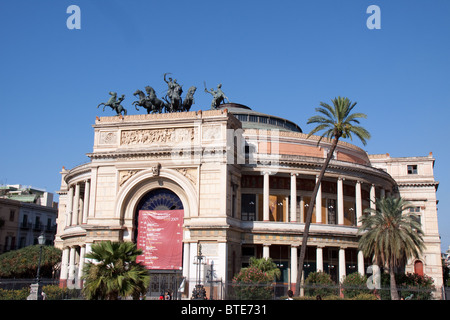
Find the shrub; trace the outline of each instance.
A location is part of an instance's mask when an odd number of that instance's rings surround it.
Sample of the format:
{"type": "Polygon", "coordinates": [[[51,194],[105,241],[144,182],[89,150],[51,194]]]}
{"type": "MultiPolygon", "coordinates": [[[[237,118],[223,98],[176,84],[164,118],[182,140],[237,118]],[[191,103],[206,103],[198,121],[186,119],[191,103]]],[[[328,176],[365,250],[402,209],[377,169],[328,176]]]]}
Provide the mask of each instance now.
{"type": "Polygon", "coordinates": [[[367,284],[367,277],[360,274],[360,273],[356,272],[350,274],[345,277],[345,279],[342,284],[343,286],[343,292],[345,297],[348,298],[352,298],[358,295],[363,294],[368,294],[372,291],[368,289],[367,284]]]}
{"type": "MultiPolygon", "coordinates": [[[[411,300],[431,300],[433,292],[435,289],[434,282],[432,278],[426,275],[422,276],[418,275],[414,273],[408,273],[406,274],[396,274],[395,276],[397,287],[400,296],[406,299],[407,298],[411,300]]],[[[382,288],[381,293],[381,300],[390,300],[390,285],[389,274],[383,273],[381,276],[381,282],[382,288]]]]}
{"type": "Polygon", "coordinates": [[[330,275],[321,271],[317,272],[311,272],[305,281],[305,294],[309,296],[315,296],[319,295],[322,297],[327,296],[334,295],[338,294],[338,290],[330,275]]]}
{"type": "Polygon", "coordinates": [[[357,295],[356,295],[350,299],[352,300],[378,300],[377,296],[374,295],[376,294],[370,293],[361,293],[357,295]]]}
{"type": "Polygon", "coordinates": [[[26,300],[30,293],[30,288],[28,287],[24,287],[24,288],[17,290],[9,290],[1,289],[0,287],[0,300],[26,300]]]}
{"type": "Polygon", "coordinates": [[[78,297],[79,295],[79,289],[70,289],[66,287],[62,288],[57,285],[47,285],[42,287],[42,291],[44,292],[46,296],[46,300],[61,300],[74,297],[78,297]]]}
{"type": "Polygon", "coordinates": [[[401,289],[400,295],[404,298],[411,297],[411,300],[428,300],[432,299],[432,293],[435,289],[434,282],[432,278],[428,276],[424,275],[423,276],[413,273],[408,273],[406,274],[398,275],[398,288],[401,289]]]}
{"type": "Polygon", "coordinates": [[[236,295],[236,299],[245,300],[266,300],[272,297],[272,291],[271,283],[273,279],[273,275],[270,275],[256,267],[251,265],[247,268],[243,268],[233,279],[233,286],[236,295]]]}

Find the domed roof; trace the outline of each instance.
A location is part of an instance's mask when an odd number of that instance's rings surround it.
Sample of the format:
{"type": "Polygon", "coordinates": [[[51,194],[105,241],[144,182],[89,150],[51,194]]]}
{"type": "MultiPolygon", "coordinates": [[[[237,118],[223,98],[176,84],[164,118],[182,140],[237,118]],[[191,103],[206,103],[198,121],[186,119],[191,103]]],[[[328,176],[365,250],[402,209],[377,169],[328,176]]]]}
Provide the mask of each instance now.
{"type": "Polygon", "coordinates": [[[267,130],[272,129],[276,129],[285,131],[302,132],[301,128],[296,124],[288,120],[279,117],[266,114],[259,112],[253,110],[247,106],[241,104],[233,103],[220,104],[219,109],[227,109],[231,113],[239,120],[240,120],[244,129],[262,129],[267,130]]]}

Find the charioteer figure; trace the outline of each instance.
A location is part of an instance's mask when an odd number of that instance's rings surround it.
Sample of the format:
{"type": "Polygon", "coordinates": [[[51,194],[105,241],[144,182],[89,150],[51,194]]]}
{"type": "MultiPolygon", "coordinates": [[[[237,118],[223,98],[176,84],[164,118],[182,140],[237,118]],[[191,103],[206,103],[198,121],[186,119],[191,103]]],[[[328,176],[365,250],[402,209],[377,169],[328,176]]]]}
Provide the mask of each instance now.
{"type": "Polygon", "coordinates": [[[217,90],[213,90],[212,87],[209,92],[206,87],[206,83],[204,83],[205,87],[205,92],[210,93],[213,97],[211,104],[211,109],[218,109],[221,103],[226,103],[224,102],[226,99],[229,104],[229,100],[228,98],[221,89],[222,85],[223,84],[219,84],[217,87],[217,90]]]}

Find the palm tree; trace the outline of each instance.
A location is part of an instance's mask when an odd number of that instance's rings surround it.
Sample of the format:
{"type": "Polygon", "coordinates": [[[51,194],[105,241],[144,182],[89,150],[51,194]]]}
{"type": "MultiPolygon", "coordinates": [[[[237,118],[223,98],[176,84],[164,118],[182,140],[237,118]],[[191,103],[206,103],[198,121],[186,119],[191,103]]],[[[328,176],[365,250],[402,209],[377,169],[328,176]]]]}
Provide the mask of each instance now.
{"type": "Polygon", "coordinates": [[[299,262],[299,270],[297,275],[296,288],[296,294],[300,295],[300,284],[302,276],[307,242],[312,216],[314,206],[319,187],[329,163],[332,158],[337,145],[340,138],[350,138],[352,141],[352,136],[356,135],[365,146],[366,140],[370,138],[370,133],[364,128],[354,124],[359,124],[359,118],[366,118],[366,115],[362,113],[351,113],[357,102],[352,103],[347,97],[339,97],[332,99],[333,107],[323,102],[320,103],[321,107],[315,109],[321,114],[309,118],[307,124],[318,124],[308,135],[308,137],[320,131],[324,130],[318,142],[318,146],[325,136],[330,142],[332,139],[332,145],[328,152],[327,157],[322,167],[313,191],[307,212],[300,253],[299,262]]]}
{"type": "Polygon", "coordinates": [[[124,297],[131,296],[135,299],[146,292],[149,284],[150,277],[148,272],[142,264],[135,262],[138,255],[142,254],[141,250],[137,248],[135,244],[130,242],[116,242],[106,241],[93,244],[90,252],[86,254],[86,258],[94,260],[86,263],[84,270],[84,276],[85,284],[83,291],[87,299],[100,299],[117,300],[120,296],[124,297]]]}
{"type": "Polygon", "coordinates": [[[406,214],[402,214],[405,210],[412,207],[410,203],[405,201],[400,197],[389,197],[376,200],[376,209],[369,208],[363,212],[373,213],[365,215],[361,218],[362,224],[357,232],[362,235],[359,241],[359,248],[366,257],[374,257],[375,263],[381,266],[385,266],[389,269],[391,297],[392,300],[399,300],[399,297],[395,280],[395,268],[400,266],[406,262],[410,257],[418,257],[422,252],[424,248],[423,233],[420,223],[416,215],[412,213],[406,214]]]}

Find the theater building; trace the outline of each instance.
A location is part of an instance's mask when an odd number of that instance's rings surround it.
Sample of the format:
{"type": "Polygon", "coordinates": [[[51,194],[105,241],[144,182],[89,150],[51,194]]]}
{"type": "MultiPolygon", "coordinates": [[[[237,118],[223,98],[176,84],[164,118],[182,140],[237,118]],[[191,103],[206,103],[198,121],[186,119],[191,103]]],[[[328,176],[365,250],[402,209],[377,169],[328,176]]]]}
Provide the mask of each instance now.
{"type": "MultiPolygon", "coordinates": [[[[71,169],[62,169],[58,223],[55,245],[63,250],[61,274],[61,283],[79,288],[86,253],[95,242],[104,240],[136,242],[144,251],[141,261],[155,274],[179,275],[185,278],[183,296],[189,298],[198,278],[207,288],[207,272],[212,264],[215,271],[213,279],[226,283],[253,257],[271,257],[281,269],[282,275],[279,281],[295,287],[298,259],[306,212],[316,179],[332,142],[324,140],[317,146],[319,137],[305,135],[299,126],[285,119],[257,112],[243,105],[228,103],[216,110],[104,117],[97,117],[94,126],[94,143],[89,162],[71,169]],[[204,259],[201,265],[196,264],[200,246],[204,259]]],[[[337,147],[317,196],[306,254],[305,273],[320,270],[329,273],[337,283],[353,272],[364,274],[371,262],[358,251],[358,221],[366,208],[373,207],[376,198],[398,193],[415,204],[415,212],[419,213],[426,235],[425,240],[427,248],[421,258],[407,262],[406,271],[430,275],[439,289],[442,285],[442,272],[440,259],[440,243],[437,222],[436,191],[438,184],[434,179],[432,155],[414,158],[392,158],[388,155],[369,155],[357,146],[341,140],[337,147]]]]}

